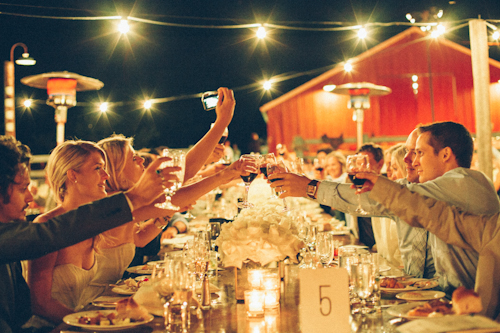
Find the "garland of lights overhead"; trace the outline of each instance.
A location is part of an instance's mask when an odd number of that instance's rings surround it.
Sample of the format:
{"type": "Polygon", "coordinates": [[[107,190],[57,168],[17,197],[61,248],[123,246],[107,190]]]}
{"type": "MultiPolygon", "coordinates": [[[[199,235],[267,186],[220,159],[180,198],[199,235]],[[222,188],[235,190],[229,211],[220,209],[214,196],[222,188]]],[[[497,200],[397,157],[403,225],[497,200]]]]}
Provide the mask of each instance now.
{"type": "MultiPolygon", "coordinates": [[[[1,12],[1,15],[48,19],[83,21],[114,20],[119,21],[117,28],[123,34],[127,33],[130,29],[128,22],[132,21],[141,23],[174,27],[202,29],[256,29],[256,37],[262,39],[266,37],[266,29],[305,31],[356,31],[360,39],[367,38],[367,29],[374,27],[403,26],[419,26],[424,31],[430,32],[432,37],[437,38],[446,32],[445,24],[438,22],[443,14],[442,9],[438,12],[433,14],[435,21],[431,22],[419,22],[410,14],[406,15],[408,22],[393,22],[383,23],[379,22],[367,23],[362,25],[345,22],[292,22],[296,25],[285,22],[279,22],[282,24],[266,23],[254,23],[227,25],[210,25],[188,24],[159,21],[129,16],[125,19],[121,16],[93,16],[89,17],[71,16],[51,16],[1,12]],[[300,24],[321,26],[323,27],[311,27],[299,26],[300,24]]],[[[255,83],[244,86],[233,88],[234,91],[253,89],[261,86],[266,90],[270,90],[273,83],[280,82],[307,75],[317,74],[335,67],[337,64],[303,72],[285,73],[274,77],[262,83],[255,83]]],[[[145,109],[150,109],[152,105],[185,99],[200,98],[203,93],[197,93],[145,100],[143,105],[145,109]]],[[[110,104],[117,106],[135,104],[136,102],[125,102],[101,103],[100,104],[79,102],[79,106],[94,106],[99,105],[100,111],[105,112],[110,104]]],[[[491,38],[496,41],[500,38],[500,34],[494,23],[499,23],[500,20],[484,20],[489,28],[493,31],[491,38]]],[[[455,30],[467,26],[470,19],[445,22],[448,26],[455,25],[451,30],[455,30]]],[[[33,100],[25,100],[24,105],[29,108],[33,102],[41,102],[33,100]]],[[[348,61],[343,64],[346,71],[350,71],[352,67],[348,61]]],[[[193,19],[188,17],[184,19],[193,19]]]]}

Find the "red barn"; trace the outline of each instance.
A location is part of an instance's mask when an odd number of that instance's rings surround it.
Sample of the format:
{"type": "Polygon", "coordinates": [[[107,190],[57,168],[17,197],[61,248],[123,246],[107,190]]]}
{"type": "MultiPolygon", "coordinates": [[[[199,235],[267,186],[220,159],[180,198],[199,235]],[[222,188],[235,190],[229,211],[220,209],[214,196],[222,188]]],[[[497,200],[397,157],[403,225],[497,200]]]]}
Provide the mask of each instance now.
{"type": "MultiPolygon", "coordinates": [[[[323,87],[328,84],[339,85],[354,82],[366,82],[389,87],[393,91],[389,95],[378,97],[371,97],[371,108],[365,111],[363,131],[370,141],[402,141],[418,123],[449,120],[464,124],[471,132],[475,134],[475,113],[471,55],[470,49],[442,38],[430,39],[427,34],[416,27],[412,27],[350,60],[353,70],[349,73],[345,73],[343,65],[339,65],[314,79],[262,106],[260,111],[267,114],[267,131],[269,147],[272,152],[277,142],[291,146],[295,136],[299,136],[306,140],[317,139],[326,134],[330,138],[343,134],[345,141],[355,142],[356,134],[356,124],[352,119],[353,110],[347,108],[349,97],[324,91],[323,87]],[[417,76],[418,89],[414,91],[412,76],[417,76]]],[[[490,107],[493,132],[500,132],[500,62],[489,59],[490,77],[490,107]]]]}

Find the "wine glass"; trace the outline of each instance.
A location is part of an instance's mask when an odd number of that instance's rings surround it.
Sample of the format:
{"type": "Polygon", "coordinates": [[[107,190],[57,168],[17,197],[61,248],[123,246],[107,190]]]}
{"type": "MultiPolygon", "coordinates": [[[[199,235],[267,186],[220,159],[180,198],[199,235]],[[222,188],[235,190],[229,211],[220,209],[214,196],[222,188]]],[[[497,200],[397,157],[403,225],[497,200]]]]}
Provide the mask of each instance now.
{"type": "Polygon", "coordinates": [[[214,251],[215,251],[215,242],[219,235],[220,235],[221,227],[220,222],[209,222],[209,226],[211,250],[214,251]]]}
{"type": "MultiPolygon", "coordinates": [[[[270,153],[262,155],[261,156],[260,167],[260,171],[264,176],[267,180],[267,165],[270,164],[277,164],[277,161],[275,156],[274,153],[270,153]]],[[[271,195],[271,199],[273,198],[277,198],[274,189],[271,189],[272,194],[271,195]]]]}
{"type": "MultiPolygon", "coordinates": [[[[288,172],[288,170],[283,161],[279,161],[279,162],[274,164],[270,162],[267,166],[267,176],[268,176],[275,173],[279,173],[288,172]]],[[[284,207],[283,211],[288,211],[288,208],[287,203],[285,198],[283,198],[284,207]]],[[[275,178],[269,181],[273,182],[283,179],[281,178],[275,178]]],[[[282,191],[278,191],[279,194],[283,193],[282,191]]],[[[275,190],[277,189],[276,187],[275,190]]]]}
{"type": "Polygon", "coordinates": [[[333,235],[327,232],[322,232],[317,234],[316,239],[316,253],[319,258],[319,260],[324,266],[328,266],[332,262],[334,254],[333,241],[333,235]]]}
{"type": "MultiPolygon", "coordinates": [[[[357,178],[355,173],[362,172],[370,172],[370,167],[367,155],[357,154],[348,156],[346,161],[348,176],[350,180],[354,183],[355,187],[359,189],[362,188],[364,183],[365,183],[365,179],[357,178]]],[[[358,194],[358,206],[354,213],[361,215],[367,215],[368,213],[362,208],[361,203],[361,198],[358,194]]]]}
{"type": "MultiPolygon", "coordinates": [[[[245,184],[245,194],[244,201],[237,206],[240,208],[250,208],[254,206],[253,204],[248,201],[248,194],[251,183],[257,176],[258,174],[258,169],[253,172],[249,173],[246,175],[241,175],[241,177],[245,184]]],[[[244,154],[241,158],[247,160],[253,160],[256,167],[258,165],[258,161],[259,157],[255,155],[248,154],[244,154]]]]}
{"type": "Polygon", "coordinates": [[[166,194],[167,198],[165,202],[155,204],[156,207],[164,209],[173,210],[177,210],[181,208],[172,204],[171,198],[175,193],[182,185],[184,180],[185,166],[185,154],[183,150],[175,149],[163,149],[162,156],[170,157],[172,159],[170,161],[164,162],[160,166],[162,169],[168,167],[179,167],[182,169],[172,173],[177,176],[177,179],[173,185],[169,188],[165,188],[164,193],[166,194]]]}
{"type": "Polygon", "coordinates": [[[361,300],[361,314],[367,314],[371,311],[366,305],[366,301],[371,295],[373,291],[373,267],[371,263],[367,262],[360,262],[356,265],[352,266],[352,273],[354,277],[354,289],[357,295],[361,300]]]}

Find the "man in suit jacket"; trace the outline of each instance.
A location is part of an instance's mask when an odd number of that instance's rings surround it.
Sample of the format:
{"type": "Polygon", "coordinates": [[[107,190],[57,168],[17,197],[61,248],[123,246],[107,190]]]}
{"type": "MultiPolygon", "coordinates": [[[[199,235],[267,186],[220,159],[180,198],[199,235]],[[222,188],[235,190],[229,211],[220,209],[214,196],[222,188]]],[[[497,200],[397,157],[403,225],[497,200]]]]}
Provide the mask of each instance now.
{"type": "Polygon", "coordinates": [[[152,209],[153,203],[163,192],[164,186],[171,186],[170,181],[176,177],[170,174],[175,168],[157,172],[158,167],[169,158],[160,158],[150,165],[136,185],[127,192],[114,195],[84,206],[43,223],[34,224],[26,221],[25,210],[33,199],[28,187],[30,182],[29,169],[30,149],[11,137],[0,136],[0,304],[0,332],[19,332],[22,326],[31,315],[29,289],[21,273],[20,260],[27,260],[36,258],[95,236],[100,233],[136,219],[141,220],[156,217],[152,209]]]}

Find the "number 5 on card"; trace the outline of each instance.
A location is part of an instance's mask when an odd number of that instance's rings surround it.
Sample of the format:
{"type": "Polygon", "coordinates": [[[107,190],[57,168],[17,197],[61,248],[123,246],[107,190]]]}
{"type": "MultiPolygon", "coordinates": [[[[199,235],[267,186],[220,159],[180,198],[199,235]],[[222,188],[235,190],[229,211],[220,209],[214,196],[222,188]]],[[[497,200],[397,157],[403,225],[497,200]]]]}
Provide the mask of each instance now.
{"type": "Polygon", "coordinates": [[[349,321],[350,311],[349,294],[348,287],[349,283],[347,270],[343,268],[329,268],[325,269],[303,269],[299,271],[300,287],[300,304],[299,309],[301,332],[324,332],[347,333],[351,332],[349,321]]]}

